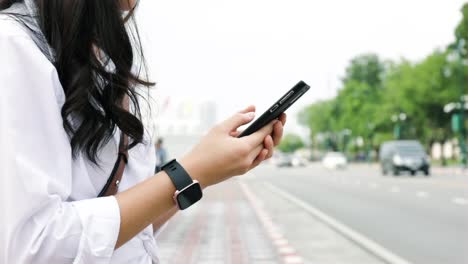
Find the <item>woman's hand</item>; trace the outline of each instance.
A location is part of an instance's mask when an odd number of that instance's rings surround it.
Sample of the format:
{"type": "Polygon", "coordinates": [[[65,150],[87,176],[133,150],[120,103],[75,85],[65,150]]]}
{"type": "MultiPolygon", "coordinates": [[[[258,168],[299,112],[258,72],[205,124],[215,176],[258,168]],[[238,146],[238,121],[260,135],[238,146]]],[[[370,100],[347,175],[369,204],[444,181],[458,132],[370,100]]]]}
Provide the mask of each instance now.
{"type": "Polygon", "coordinates": [[[231,177],[244,174],[264,161],[272,156],[274,146],[278,145],[281,139],[283,132],[283,126],[286,121],[286,115],[284,114],[277,120],[273,121],[255,133],[245,137],[237,138],[238,133],[237,129],[241,126],[247,124],[253,120],[255,115],[255,106],[250,106],[243,110],[211,129],[194,148],[193,150],[180,161],[182,165],[194,179],[198,180],[203,188],[219,183],[231,177]]]}

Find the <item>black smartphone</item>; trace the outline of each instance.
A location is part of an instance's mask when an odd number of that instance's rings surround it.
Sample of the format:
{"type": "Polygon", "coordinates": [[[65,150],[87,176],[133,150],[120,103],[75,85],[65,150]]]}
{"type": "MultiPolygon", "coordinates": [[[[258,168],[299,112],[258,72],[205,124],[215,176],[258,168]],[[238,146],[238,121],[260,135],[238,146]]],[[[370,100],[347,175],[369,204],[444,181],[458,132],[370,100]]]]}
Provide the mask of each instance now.
{"type": "Polygon", "coordinates": [[[283,96],[271,107],[238,136],[239,138],[250,135],[254,133],[275,119],[276,119],[284,112],[303,95],[310,89],[309,85],[302,81],[297,84],[283,96]]]}

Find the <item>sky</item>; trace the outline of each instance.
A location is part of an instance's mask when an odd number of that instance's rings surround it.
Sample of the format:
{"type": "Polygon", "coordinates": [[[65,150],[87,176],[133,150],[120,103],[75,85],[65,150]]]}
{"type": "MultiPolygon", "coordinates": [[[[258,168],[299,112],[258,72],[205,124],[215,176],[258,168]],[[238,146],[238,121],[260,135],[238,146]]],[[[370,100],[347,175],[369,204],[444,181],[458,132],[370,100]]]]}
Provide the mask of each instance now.
{"type": "Polygon", "coordinates": [[[454,29],[461,18],[460,10],[465,0],[329,0],[325,1],[307,0],[173,0],[169,1],[151,0],[141,0],[137,16],[152,80],[158,83],[153,95],[161,106],[166,98],[211,101],[217,102],[220,121],[250,104],[257,105],[258,116],[299,80],[305,80],[311,87],[310,91],[288,111],[290,123],[286,132],[304,133],[295,121],[296,113],[305,106],[317,101],[333,97],[341,86],[340,80],[350,59],[360,54],[372,52],[384,59],[398,60],[404,58],[414,61],[420,60],[438,48],[443,48],[454,39],[454,29]]]}

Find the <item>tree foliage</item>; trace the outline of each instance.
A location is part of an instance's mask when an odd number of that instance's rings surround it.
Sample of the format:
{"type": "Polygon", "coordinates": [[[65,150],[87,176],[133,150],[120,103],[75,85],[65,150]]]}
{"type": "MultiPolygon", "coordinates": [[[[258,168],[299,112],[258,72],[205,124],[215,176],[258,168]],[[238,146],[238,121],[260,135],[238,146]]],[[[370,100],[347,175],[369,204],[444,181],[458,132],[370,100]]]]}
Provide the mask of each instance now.
{"type": "Polygon", "coordinates": [[[466,66],[460,66],[468,57],[468,3],[462,7],[463,18],[455,30],[456,43],[452,43],[444,50],[437,50],[419,62],[411,62],[404,59],[396,62],[390,61],[384,61],[375,54],[365,54],[357,56],[351,60],[345,71],[345,76],[342,80],[342,86],[335,98],[310,105],[299,113],[299,120],[301,124],[310,127],[312,143],[315,139],[338,141],[345,131],[350,131],[352,138],[362,138],[366,142],[364,146],[377,147],[381,142],[392,138],[394,129],[397,124],[402,132],[402,138],[415,138],[420,140],[428,146],[435,141],[443,141],[453,136],[450,115],[444,112],[443,107],[448,103],[460,100],[461,94],[468,94],[467,80],[468,70],[466,66]],[[392,121],[392,116],[405,113],[407,118],[396,122],[392,121]],[[457,52],[464,57],[452,61],[449,57],[457,52]],[[460,53],[458,45],[464,42],[464,50],[460,53]]]}
{"type": "MultiPolygon", "coordinates": [[[[468,41],[468,3],[465,3],[461,10],[463,16],[462,20],[456,28],[455,30],[455,34],[456,40],[455,44],[457,44],[463,39],[465,42],[466,44],[468,41]]],[[[467,58],[466,55],[465,58],[467,58]]]]}
{"type": "Polygon", "coordinates": [[[344,83],[349,83],[347,82],[354,81],[360,83],[365,83],[372,87],[380,87],[382,75],[384,71],[383,65],[379,58],[376,54],[370,53],[355,57],[351,60],[350,64],[346,69],[346,75],[343,80],[344,83]]]}
{"type": "Polygon", "coordinates": [[[292,134],[288,134],[284,136],[279,146],[277,147],[283,152],[290,153],[296,151],[296,150],[304,147],[305,146],[303,141],[302,140],[298,135],[292,134]]]}

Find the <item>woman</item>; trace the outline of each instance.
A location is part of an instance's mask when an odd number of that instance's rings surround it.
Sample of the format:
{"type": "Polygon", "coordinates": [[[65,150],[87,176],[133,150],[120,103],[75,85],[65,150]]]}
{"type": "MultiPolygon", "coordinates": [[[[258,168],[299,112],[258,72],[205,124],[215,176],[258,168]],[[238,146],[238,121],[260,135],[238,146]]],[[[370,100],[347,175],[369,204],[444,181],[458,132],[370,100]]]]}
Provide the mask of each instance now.
{"type": "Polygon", "coordinates": [[[237,128],[253,120],[255,108],[250,106],[216,126],[186,155],[154,175],[154,150],[141,122],[138,90],[154,85],[140,76],[140,68],[134,62],[143,60],[136,28],[129,25],[136,5],[136,0],[0,0],[0,183],[2,196],[0,202],[0,263],[158,263],[158,252],[155,238],[161,226],[180,209],[190,206],[200,198],[203,189],[250,170],[272,155],[274,146],[280,142],[286,115],[248,137],[237,139],[237,128]],[[173,199],[175,193],[188,180],[188,186],[173,199]]]}

